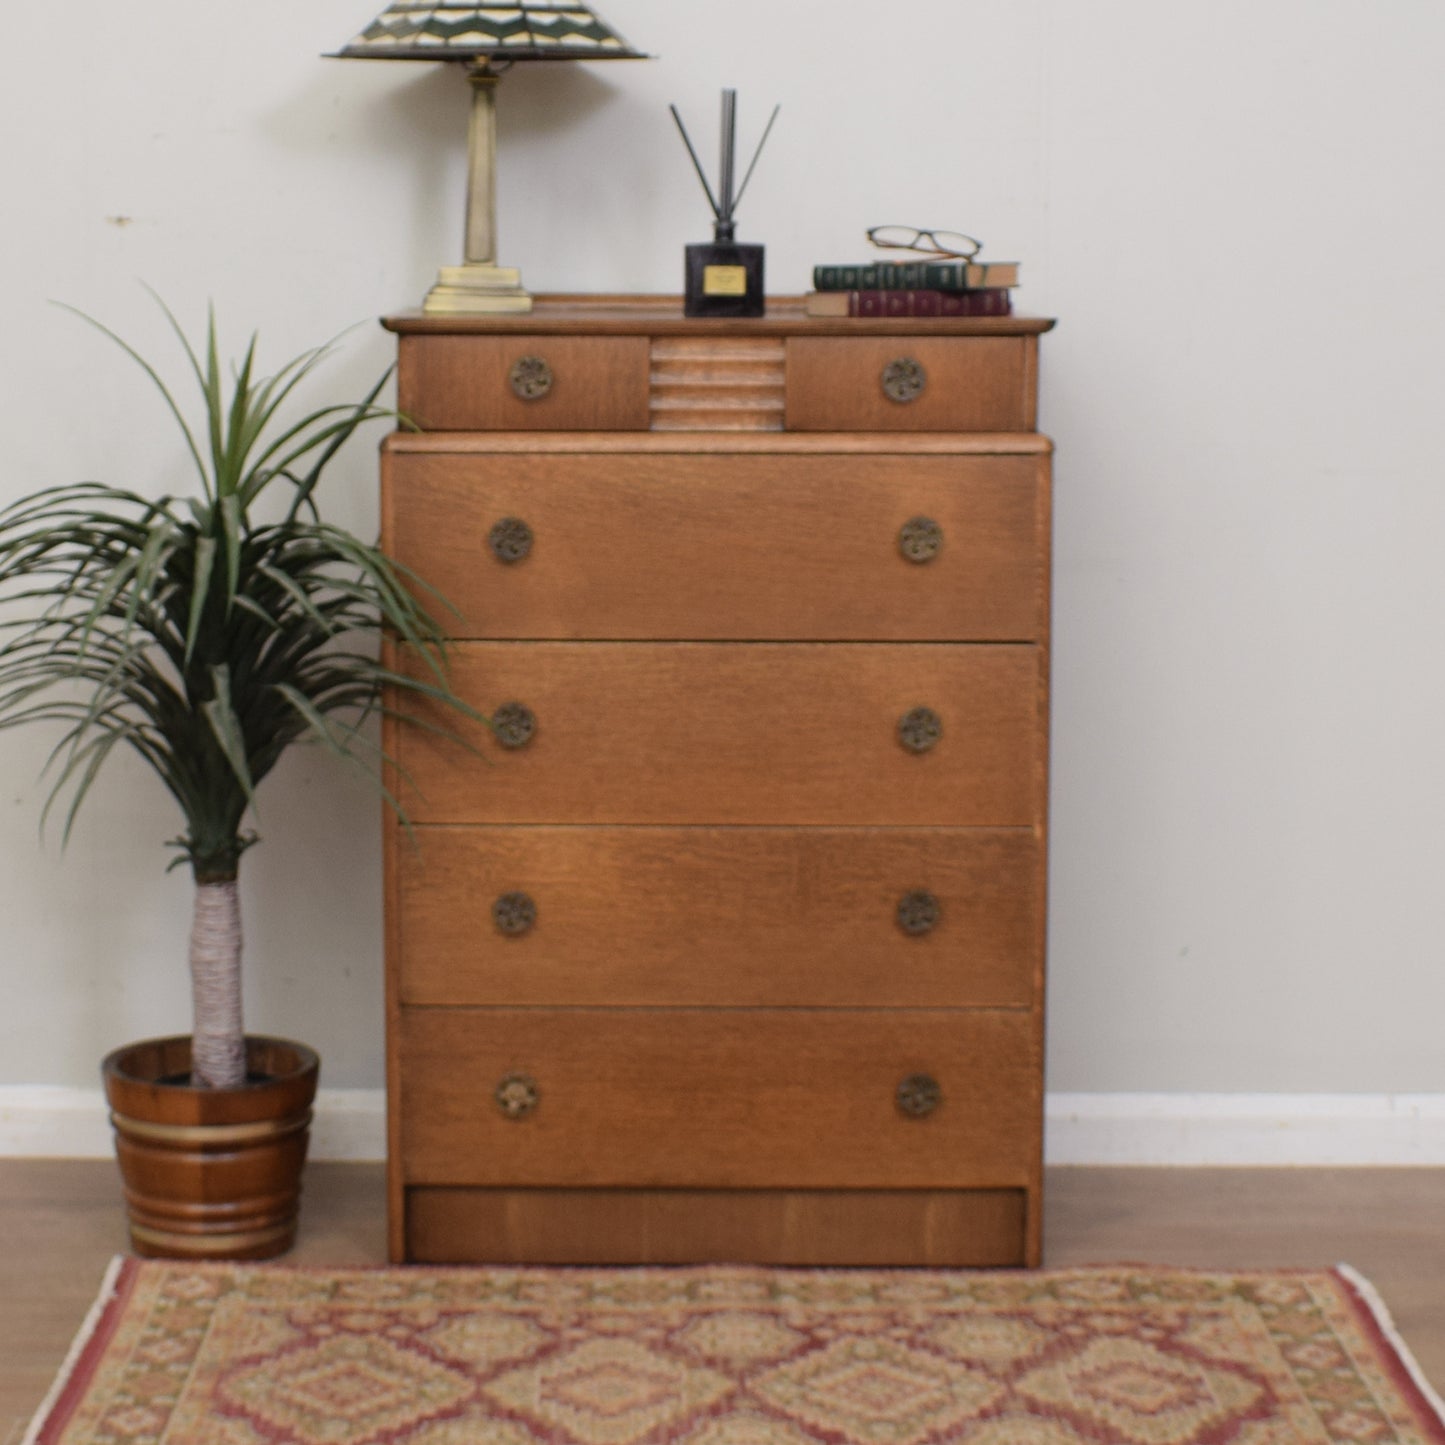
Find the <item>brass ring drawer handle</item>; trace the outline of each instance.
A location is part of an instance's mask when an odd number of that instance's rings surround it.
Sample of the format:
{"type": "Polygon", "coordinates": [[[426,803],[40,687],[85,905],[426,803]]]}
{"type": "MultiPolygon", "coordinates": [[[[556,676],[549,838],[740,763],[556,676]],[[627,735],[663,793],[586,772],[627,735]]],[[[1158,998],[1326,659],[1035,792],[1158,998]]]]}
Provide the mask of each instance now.
{"type": "Polygon", "coordinates": [[[907,1116],[913,1118],[922,1118],[934,1112],[942,1101],[941,1089],[936,1079],[929,1075],[920,1073],[907,1076],[898,1084],[895,1094],[895,1099],[898,1109],[907,1116]]]}
{"type": "Polygon", "coordinates": [[[534,713],[525,705],[519,702],[511,702],[498,707],[492,715],[491,724],[494,734],[501,746],[514,750],[522,748],[530,742],[536,731],[537,721],[534,713]]]}
{"type": "Polygon", "coordinates": [[[935,895],[922,889],[906,893],[898,902],[895,914],[897,925],[906,934],[914,937],[929,934],[941,920],[941,907],[935,895]]]}
{"type": "Polygon", "coordinates": [[[914,402],[926,388],[927,376],[924,367],[915,359],[906,356],[895,359],[886,364],[881,373],[881,386],[886,397],[895,403],[904,404],[914,402]]]}
{"type": "Polygon", "coordinates": [[[500,933],[512,937],[524,935],[535,925],[538,910],[534,901],[526,892],[515,891],[501,894],[492,904],[492,914],[495,926],[500,933]]]}
{"type": "Polygon", "coordinates": [[[530,554],[535,536],[528,524],[523,519],[505,516],[493,525],[488,534],[488,545],[495,558],[501,563],[509,565],[515,564],[530,554]]]}
{"type": "Polygon", "coordinates": [[[903,524],[898,533],[898,548],[902,556],[911,562],[921,564],[931,561],[940,551],[944,538],[943,529],[936,520],[925,516],[915,516],[903,524]]]}
{"type": "Polygon", "coordinates": [[[535,1081],[529,1076],[519,1073],[509,1073],[500,1080],[494,1092],[494,1098],[498,1108],[507,1119],[521,1120],[533,1113],[540,1103],[540,1091],[535,1081]]]}
{"type": "Polygon", "coordinates": [[[546,360],[537,356],[523,356],[515,362],[509,371],[509,384],[514,395],[521,401],[536,401],[546,396],[552,388],[554,380],[552,369],[546,360]]]}
{"type": "Polygon", "coordinates": [[[927,707],[915,707],[900,718],[897,727],[898,740],[904,748],[913,753],[920,754],[932,749],[940,739],[943,729],[942,720],[938,713],[927,707]]]}

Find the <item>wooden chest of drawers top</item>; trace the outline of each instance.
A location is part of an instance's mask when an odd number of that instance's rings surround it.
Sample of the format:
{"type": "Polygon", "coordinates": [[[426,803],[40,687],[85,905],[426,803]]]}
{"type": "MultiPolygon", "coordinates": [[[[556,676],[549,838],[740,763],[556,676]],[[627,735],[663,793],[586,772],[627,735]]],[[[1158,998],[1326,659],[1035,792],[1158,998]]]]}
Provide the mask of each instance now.
{"type": "Polygon", "coordinates": [[[1035,425],[1037,339],[1053,322],[1029,317],[912,319],[895,321],[808,318],[798,298],[774,298],[765,318],[701,323],[684,318],[674,298],[540,297],[532,314],[514,318],[397,317],[385,323],[399,335],[398,407],[427,431],[688,431],[711,430],[776,431],[1029,432],[1035,425]]]}

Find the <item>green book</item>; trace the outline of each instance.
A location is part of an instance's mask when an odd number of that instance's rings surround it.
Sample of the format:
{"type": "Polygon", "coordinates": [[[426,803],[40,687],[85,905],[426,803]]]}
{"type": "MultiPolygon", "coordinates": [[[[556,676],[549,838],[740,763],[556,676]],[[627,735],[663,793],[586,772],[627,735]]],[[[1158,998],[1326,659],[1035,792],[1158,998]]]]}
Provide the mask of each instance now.
{"type": "Polygon", "coordinates": [[[954,292],[983,288],[1006,288],[1018,285],[1019,264],[1015,262],[978,262],[957,260],[952,261],[880,262],[857,265],[821,265],[814,268],[814,289],[820,291],[887,290],[912,290],[921,289],[954,292]]]}

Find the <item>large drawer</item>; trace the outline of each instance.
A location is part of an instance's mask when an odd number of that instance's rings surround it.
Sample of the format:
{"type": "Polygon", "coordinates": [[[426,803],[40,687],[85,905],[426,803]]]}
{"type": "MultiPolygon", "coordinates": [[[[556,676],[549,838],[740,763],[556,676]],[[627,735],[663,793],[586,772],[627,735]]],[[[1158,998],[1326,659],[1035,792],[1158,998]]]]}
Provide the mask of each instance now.
{"type": "MultiPolygon", "coordinates": [[[[513,724],[511,748],[478,725],[468,731],[481,756],[420,726],[400,729],[394,745],[403,770],[396,786],[416,822],[1031,825],[1043,817],[1043,655],[1035,646],[1012,644],[457,643],[450,652],[454,688],[481,712],[513,724]]],[[[452,719],[408,702],[443,725],[452,719]]]]}
{"type": "Polygon", "coordinates": [[[1040,637],[1045,624],[1048,456],[1037,451],[947,455],[767,453],[570,452],[520,455],[402,437],[391,442],[383,468],[387,548],[454,604],[461,616],[435,609],[448,630],[459,637],[940,640],[1024,640],[1040,637]]]}
{"type": "Polygon", "coordinates": [[[1036,337],[1028,336],[1000,337],[917,336],[790,337],[787,342],[785,426],[791,431],[893,431],[1026,432],[1034,430],[1036,337]],[[893,378],[912,378],[895,399],[888,393],[893,378]]]}
{"type": "Polygon", "coordinates": [[[1036,1176],[1040,1146],[1041,1096],[1038,1021],[1029,1013],[1004,1011],[708,1010],[402,1008],[396,1023],[402,1176],[407,1184],[741,1188],[952,1188],[1025,1186],[1036,1176]],[[921,1116],[904,1112],[898,1094],[917,1104],[927,1079],[936,1085],[937,1106],[921,1116]],[[520,1112],[515,1118],[501,1107],[498,1093],[520,1112]]]}
{"type": "Polygon", "coordinates": [[[413,335],[399,341],[398,409],[424,430],[514,430],[518,431],[645,430],[649,427],[649,340],[634,336],[561,336],[413,335]]]}
{"type": "Polygon", "coordinates": [[[400,999],[411,1004],[646,1006],[696,1005],[901,1007],[1028,1006],[1036,996],[1042,952],[1039,844],[1032,829],[428,827],[396,850],[400,999]]]}

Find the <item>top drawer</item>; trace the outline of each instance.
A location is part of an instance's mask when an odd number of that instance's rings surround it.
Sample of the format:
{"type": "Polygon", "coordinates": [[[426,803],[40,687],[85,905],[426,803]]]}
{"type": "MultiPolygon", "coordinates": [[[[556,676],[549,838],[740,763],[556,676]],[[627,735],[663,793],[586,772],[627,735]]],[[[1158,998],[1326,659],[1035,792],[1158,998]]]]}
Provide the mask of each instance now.
{"type": "Polygon", "coordinates": [[[643,336],[447,335],[402,336],[399,344],[398,409],[425,431],[478,430],[548,431],[649,429],[649,340],[643,336]]]}
{"type": "Polygon", "coordinates": [[[1033,431],[1035,421],[1032,337],[987,337],[880,336],[876,337],[791,337],[787,342],[785,427],[791,431],[1033,431]]]}
{"type": "MultiPolygon", "coordinates": [[[[455,329],[408,329],[400,322],[398,407],[428,432],[661,432],[1028,433],[1035,430],[1039,326],[1022,319],[1005,329],[958,332],[943,322],[821,321],[784,313],[734,325],[692,321],[645,309],[632,316],[541,314],[523,324],[501,317],[491,330],[457,321],[455,329]]],[[[1004,329],[1009,317],[972,322],[1004,329]]]]}

